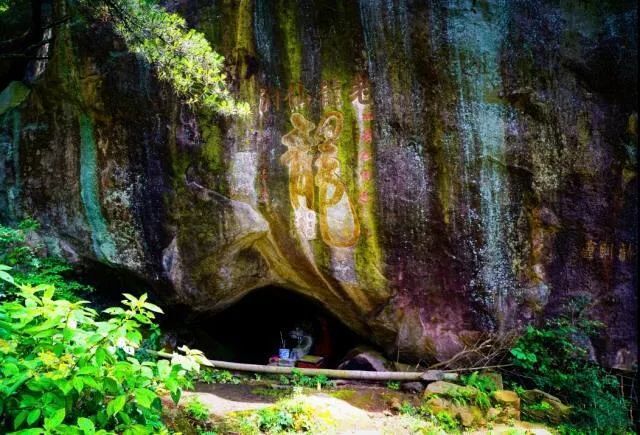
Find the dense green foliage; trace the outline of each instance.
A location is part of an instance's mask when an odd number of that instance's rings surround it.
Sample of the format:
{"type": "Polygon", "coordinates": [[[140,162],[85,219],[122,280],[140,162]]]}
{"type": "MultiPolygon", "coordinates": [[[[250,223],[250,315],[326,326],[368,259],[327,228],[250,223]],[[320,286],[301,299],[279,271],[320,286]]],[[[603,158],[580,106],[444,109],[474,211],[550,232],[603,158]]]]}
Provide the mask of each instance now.
{"type": "Polygon", "coordinates": [[[45,284],[38,285],[16,284],[7,272],[8,266],[1,266],[2,278],[18,288],[13,300],[1,303],[0,311],[0,433],[15,431],[19,434],[105,434],[109,433],[142,434],[168,433],[161,419],[162,408],[159,396],[168,393],[177,403],[181,394],[181,388],[188,382],[187,370],[198,370],[197,354],[186,349],[188,355],[176,355],[171,362],[166,360],[141,362],[134,356],[143,339],[143,334],[154,328],[155,313],[161,313],[160,308],[146,301],[146,294],[138,299],[125,293],[124,307],[115,307],[105,310],[107,317],[102,321],[96,311],[87,307],[87,302],[56,299],[56,287],[45,284]]]}
{"type": "Polygon", "coordinates": [[[159,77],[171,84],[175,91],[189,103],[214,110],[227,115],[245,115],[249,113],[249,106],[245,103],[238,103],[231,95],[225,83],[226,77],[222,70],[224,58],[213,50],[203,34],[193,29],[188,29],[184,19],[177,14],[169,13],[153,0],[84,0],[80,3],[88,6],[95,18],[107,18],[114,23],[116,31],[123,37],[131,51],[135,52],[155,67],[159,77]]]}
{"type": "Polygon", "coordinates": [[[622,395],[617,378],[590,359],[587,349],[582,345],[585,337],[595,334],[602,325],[589,319],[586,313],[586,300],[576,300],[567,306],[564,314],[539,328],[529,326],[511,350],[512,361],[516,368],[516,380],[529,388],[536,388],[551,393],[572,406],[573,423],[575,427],[588,429],[596,433],[624,433],[629,427],[629,405],[622,395]]]}
{"type": "MultiPolygon", "coordinates": [[[[17,228],[13,228],[0,225],[0,263],[12,267],[12,276],[16,283],[36,286],[43,284],[48,284],[56,287],[56,293],[59,298],[75,301],[80,297],[85,296],[93,290],[89,287],[69,279],[67,275],[72,269],[70,265],[61,258],[47,255],[45,247],[35,233],[39,226],[37,222],[29,219],[20,223],[17,228]]],[[[4,297],[10,297],[16,288],[5,281],[0,280],[0,300],[4,297]]]]}

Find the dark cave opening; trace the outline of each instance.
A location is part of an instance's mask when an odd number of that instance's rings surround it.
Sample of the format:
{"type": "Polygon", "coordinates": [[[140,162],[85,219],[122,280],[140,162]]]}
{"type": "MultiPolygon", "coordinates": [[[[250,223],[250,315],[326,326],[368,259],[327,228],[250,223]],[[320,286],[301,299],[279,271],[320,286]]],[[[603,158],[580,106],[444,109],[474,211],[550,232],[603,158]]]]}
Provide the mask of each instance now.
{"type": "MultiPolygon", "coordinates": [[[[295,345],[295,340],[287,336],[298,325],[314,339],[309,354],[324,357],[324,368],[335,368],[353,348],[376,349],[369,339],[354,332],[317,300],[286,288],[275,286],[269,286],[253,290],[232,305],[218,313],[201,313],[186,305],[163,303],[160,295],[168,293],[171,289],[155,286],[134,274],[112,268],[96,262],[90,262],[84,267],[74,269],[68,276],[92,287],[96,290],[81,297],[91,300],[92,307],[100,311],[111,306],[118,306],[123,298],[121,293],[130,293],[139,297],[143,292],[148,292],[150,301],[164,307],[164,314],[156,317],[164,336],[162,343],[168,350],[182,345],[201,350],[211,359],[257,364],[267,364],[270,357],[278,354],[282,332],[288,349],[295,345]]],[[[343,368],[353,370],[373,370],[371,366],[357,358],[352,358],[343,368]]]]}
{"type": "Polygon", "coordinates": [[[314,339],[309,354],[323,357],[325,368],[334,368],[351,348],[364,344],[369,344],[368,340],[355,333],[319,302],[293,291],[275,286],[269,286],[252,291],[230,307],[219,313],[200,316],[187,320],[190,316],[183,317],[181,324],[174,314],[173,327],[176,341],[201,350],[211,359],[258,364],[267,364],[271,356],[278,355],[278,350],[281,346],[281,333],[286,341],[287,348],[294,346],[296,341],[287,334],[296,327],[300,327],[314,339]]]}

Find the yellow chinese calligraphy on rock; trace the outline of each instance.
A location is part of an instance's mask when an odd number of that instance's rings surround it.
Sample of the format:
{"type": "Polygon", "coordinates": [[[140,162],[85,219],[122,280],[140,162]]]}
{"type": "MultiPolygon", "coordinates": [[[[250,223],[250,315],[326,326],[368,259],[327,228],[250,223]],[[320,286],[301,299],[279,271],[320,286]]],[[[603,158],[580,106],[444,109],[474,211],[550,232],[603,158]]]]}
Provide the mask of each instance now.
{"type": "Polygon", "coordinates": [[[282,137],[281,142],[287,147],[287,151],[281,156],[281,162],[289,167],[289,184],[290,200],[294,209],[305,207],[311,209],[314,205],[314,198],[312,141],[310,134],[316,126],[313,123],[305,119],[304,116],[298,113],[293,113],[290,119],[294,128],[282,137]],[[300,203],[302,199],[306,200],[304,204],[300,203]]]}
{"type": "Polygon", "coordinates": [[[336,142],[339,137],[343,127],[343,116],[339,111],[326,113],[319,123],[315,134],[320,154],[315,163],[317,169],[315,180],[318,187],[318,196],[319,220],[322,239],[327,244],[334,247],[350,247],[356,243],[360,234],[359,222],[353,205],[347,194],[344,184],[340,177],[340,163],[337,157],[337,149],[336,142]]]}

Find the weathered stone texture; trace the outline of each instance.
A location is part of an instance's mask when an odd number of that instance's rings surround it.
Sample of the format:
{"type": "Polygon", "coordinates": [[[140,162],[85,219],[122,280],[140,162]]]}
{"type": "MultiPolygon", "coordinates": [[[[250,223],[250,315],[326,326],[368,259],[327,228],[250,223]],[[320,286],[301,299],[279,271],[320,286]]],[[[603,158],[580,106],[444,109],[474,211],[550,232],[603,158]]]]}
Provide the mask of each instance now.
{"type": "Polygon", "coordinates": [[[403,359],[446,359],[479,332],[505,332],[556,313],[566,299],[584,294],[593,301],[592,312],[608,326],[594,346],[602,363],[629,368],[636,360],[637,206],[637,13],[635,2],[478,1],[340,0],[182,0],[168,3],[225,55],[233,91],[253,107],[249,119],[227,119],[183,105],[154,77],[152,69],[126,51],[107,25],[61,27],[54,36],[51,61],[25,97],[22,86],[12,85],[0,99],[0,215],[4,221],[31,215],[39,219],[52,248],[79,261],[97,260],[134,273],[164,291],[165,302],[185,303],[201,311],[223,309],[253,289],[274,283],[316,298],[354,329],[403,359]]]}

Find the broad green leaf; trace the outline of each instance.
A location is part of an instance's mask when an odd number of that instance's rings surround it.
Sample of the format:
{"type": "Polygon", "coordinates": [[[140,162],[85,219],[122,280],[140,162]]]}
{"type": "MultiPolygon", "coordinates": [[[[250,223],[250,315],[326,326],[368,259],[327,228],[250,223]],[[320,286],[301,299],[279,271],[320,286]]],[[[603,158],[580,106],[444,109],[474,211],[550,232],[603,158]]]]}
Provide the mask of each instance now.
{"type": "Polygon", "coordinates": [[[117,419],[123,423],[125,425],[130,425],[132,422],[132,420],[130,416],[125,412],[120,412],[116,414],[117,418],[117,419]]]}
{"type": "Polygon", "coordinates": [[[72,390],[73,386],[69,381],[64,380],[60,380],[56,382],[56,386],[63,392],[65,396],[72,390]]]}
{"type": "Polygon", "coordinates": [[[77,376],[73,378],[72,382],[73,386],[78,393],[81,393],[84,386],[83,380],[79,377],[77,376]]]}
{"type": "Polygon", "coordinates": [[[0,270],[0,279],[5,281],[11,284],[15,284],[15,282],[12,276],[6,272],[2,270],[0,270]]]}
{"type": "Polygon", "coordinates": [[[102,311],[108,314],[115,315],[121,314],[124,313],[124,309],[123,309],[119,307],[112,307],[104,310],[102,311]]]}
{"type": "Polygon", "coordinates": [[[97,382],[93,377],[88,376],[84,376],[83,375],[82,380],[86,386],[87,385],[90,387],[99,391],[102,391],[102,385],[97,382]]]}
{"type": "Polygon", "coordinates": [[[95,427],[93,422],[87,418],[81,417],[77,419],[77,425],[83,430],[84,434],[85,435],[94,435],[95,433],[95,427]]]}
{"type": "Polygon", "coordinates": [[[98,365],[102,365],[109,357],[109,353],[103,347],[99,347],[96,351],[95,356],[96,362],[98,365]]]}
{"type": "Polygon", "coordinates": [[[4,363],[1,369],[3,375],[7,377],[10,377],[19,373],[20,371],[19,367],[14,363],[4,363]]]}
{"type": "Polygon", "coordinates": [[[158,374],[161,379],[163,379],[170,375],[171,371],[171,366],[168,360],[163,359],[157,362],[157,364],[158,374]]]}
{"type": "Polygon", "coordinates": [[[64,408],[60,408],[50,417],[45,419],[44,425],[47,430],[52,430],[59,426],[64,420],[66,413],[64,408]]]}
{"type": "Polygon", "coordinates": [[[140,405],[146,408],[150,408],[153,402],[158,396],[152,391],[148,389],[144,388],[137,388],[134,392],[135,399],[140,405]]]}
{"type": "Polygon", "coordinates": [[[126,403],[126,395],[120,395],[108,403],[107,408],[107,413],[110,417],[114,415],[122,410],[126,403]]]}
{"type": "Polygon", "coordinates": [[[171,397],[175,404],[179,404],[178,403],[180,400],[182,392],[180,389],[176,389],[175,391],[171,391],[170,393],[171,397]]]}
{"type": "Polygon", "coordinates": [[[107,377],[103,379],[103,384],[108,392],[114,393],[118,391],[119,390],[119,386],[118,381],[111,377],[107,377]]]}
{"type": "Polygon", "coordinates": [[[134,304],[138,302],[138,299],[136,298],[132,295],[127,293],[123,293],[123,296],[130,301],[134,303],[134,304]]]}
{"type": "Polygon", "coordinates": [[[32,425],[39,419],[41,414],[41,410],[39,409],[34,409],[28,414],[27,419],[27,423],[28,425],[32,425]]]}
{"type": "Polygon", "coordinates": [[[42,298],[51,300],[54,294],[55,290],[55,289],[53,286],[49,285],[47,285],[44,293],[42,298]]]}
{"type": "Polygon", "coordinates": [[[30,411],[26,410],[22,410],[22,411],[18,413],[13,422],[13,426],[15,430],[19,429],[25,421],[30,411]]]}

